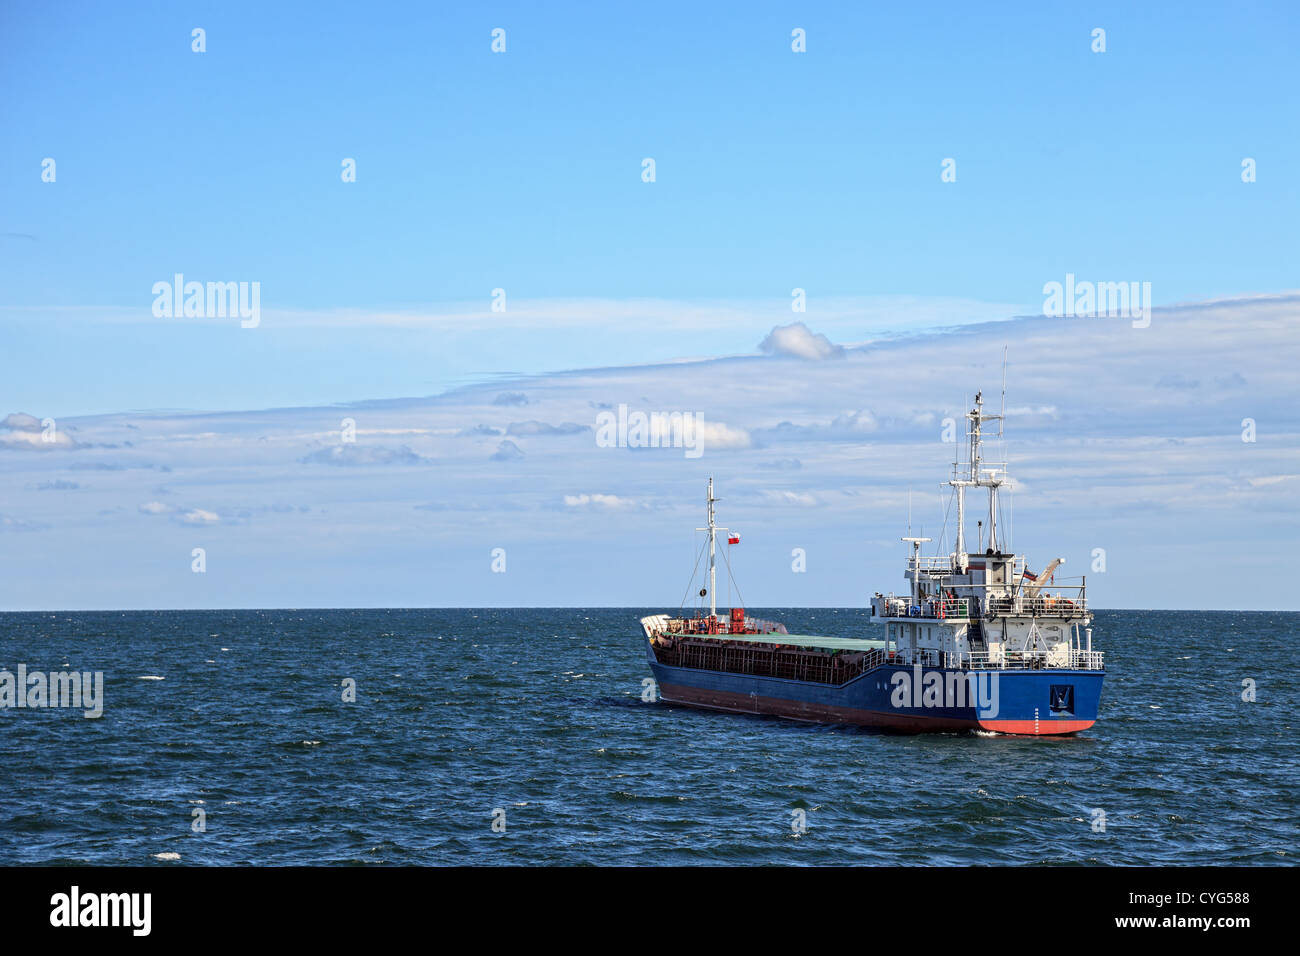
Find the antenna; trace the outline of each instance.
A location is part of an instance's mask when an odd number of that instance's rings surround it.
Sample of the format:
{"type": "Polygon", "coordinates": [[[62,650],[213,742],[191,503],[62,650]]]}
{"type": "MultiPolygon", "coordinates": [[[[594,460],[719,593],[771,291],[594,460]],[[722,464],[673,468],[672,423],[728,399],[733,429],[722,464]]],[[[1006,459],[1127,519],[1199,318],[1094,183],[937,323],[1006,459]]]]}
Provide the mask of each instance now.
{"type": "Polygon", "coordinates": [[[1005,418],[1006,377],[1007,367],[1007,357],[1009,346],[1004,344],[1001,405],[999,416],[999,439],[1003,438],[1003,425],[1005,418]]]}
{"type": "Polygon", "coordinates": [[[1013,489],[1008,487],[1008,548],[1014,555],[1014,496],[1013,489]]]}
{"type": "MultiPolygon", "coordinates": [[[[957,436],[953,436],[953,477],[957,477],[957,463],[960,458],[961,460],[962,446],[966,444],[966,434],[962,434],[962,440],[957,442],[957,436]]],[[[956,408],[966,408],[966,395],[962,395],[961,399],[957,402],[956,408]]],[[[953,428],[957,428],[957,419],[953,418],[953,428]]]]}

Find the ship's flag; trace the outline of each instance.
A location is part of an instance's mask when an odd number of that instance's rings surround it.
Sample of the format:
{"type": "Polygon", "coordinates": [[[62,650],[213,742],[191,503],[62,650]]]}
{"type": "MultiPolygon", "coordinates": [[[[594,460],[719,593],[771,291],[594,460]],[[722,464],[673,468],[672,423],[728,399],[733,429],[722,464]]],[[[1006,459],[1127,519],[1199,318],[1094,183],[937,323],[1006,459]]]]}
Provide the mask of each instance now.
{"type": "Polygon", "coordinates": [[[727,540],[729,545],[732,544],[740,544],[740,537],[739,532],[731,532],[729,535],[727,540]]]}
{"type": "Polygon", "coordinates": [[[1026,569],[1023,573],[1023,577],[1031,581],[1037,581],[1037,575],[1026,569]]]}

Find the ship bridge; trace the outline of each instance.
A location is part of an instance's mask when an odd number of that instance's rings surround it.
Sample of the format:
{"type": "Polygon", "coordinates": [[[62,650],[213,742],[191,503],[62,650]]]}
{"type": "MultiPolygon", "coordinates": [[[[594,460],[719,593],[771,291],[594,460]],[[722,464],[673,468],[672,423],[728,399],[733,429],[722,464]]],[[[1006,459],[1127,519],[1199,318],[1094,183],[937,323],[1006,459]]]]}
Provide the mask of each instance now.
{"type": "Polygon", "coordinates": [[[1027,662],[1026,666],[1101,668],[1101,654],[1093,652],[1085,577],[1074,583],[1054,583],[1063,558],[1052,559],[1040,572],[1030,571],[1023,556],[1004,549],[1000,537],[999,491],[1009,483],[1005,462],[991,465],[983,456],[984,425],[998,421],[1000,438],[1003,416],[984,414],[982,393],[976,393],[973,409],[967,413],[968,461],[954,464],[950,485],[956,505],[955,547],[949,555],[925,556],[921,549],[931,538],[903,537],[912,547],[904,576],[911,586],[905,595],[875,593],[871,603],[873,617],[886,628],[886,645],[904,659],[927,659],[958,666],[1007,666],[1008,662],[1027,662]],[[968,549],[966,531],[966,490],[980,487],[988,492],[987,513],[978,523],[976,550],[968,549]]]}

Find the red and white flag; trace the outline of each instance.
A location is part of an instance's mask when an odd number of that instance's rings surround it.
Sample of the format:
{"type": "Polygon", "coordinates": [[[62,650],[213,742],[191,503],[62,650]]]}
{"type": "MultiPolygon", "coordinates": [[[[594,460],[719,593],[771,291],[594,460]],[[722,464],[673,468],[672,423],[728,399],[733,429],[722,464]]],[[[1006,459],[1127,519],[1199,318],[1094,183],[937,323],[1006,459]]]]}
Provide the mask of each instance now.
{"type": "Polygon", "coordinates": [[[730,532],[728,538],[728,544],[740,544],[740,537],[739,532],[730,532]]]}

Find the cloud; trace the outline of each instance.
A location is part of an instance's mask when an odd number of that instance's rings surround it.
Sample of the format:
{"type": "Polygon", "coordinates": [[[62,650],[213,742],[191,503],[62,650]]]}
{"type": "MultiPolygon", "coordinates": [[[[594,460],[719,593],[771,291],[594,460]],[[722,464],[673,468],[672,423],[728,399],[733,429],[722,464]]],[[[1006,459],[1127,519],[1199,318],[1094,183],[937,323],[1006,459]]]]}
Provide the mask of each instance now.
{"type": "Polygon", "coordinates": [[[753,443],[750,433],[744,429],[733,427],[724,423],[702,420],[697,423],[696,434],[698,445],[705,451],[750,448],[753,443]]]}
{"type": "MultiPolygon", "coordinates": [[[[81,471],[108,472],[121,472],[130,469],[155,470],[164,473],[171,473],[172,469],[171,465],[149,462],[131,462],[127,463],[111,460],[73,460],[62,466],[70,470],[81,471]]],[[[89,448],[113,446],[86,444],[77,444],[71,447],[81,450],[89,448]]]]}
{"type": "Polygon", "coordinates": [[[815,424],[797,425],[788,421],[784,421],[775,426],[760,433],[762,437],[775,441],[844,441],[861,442],[864,436],[877,431],[879,427],[877,419],[868,409],[839,413],[828,424],[815,424]]]}
{"type": "Polygon", "coordinates": [[[74,490],[80,488],[79,483],[60,479],[42,482],[35,486],[36,490],[40,491],[59,490],[74,490]]]}
{"type": "Polygon", "coordinates": [[[507,439],[500,442],[497,450],[494,454],[490,456],[490,460],[504,462],[515,460],[524,457],[524,454],[514,442],[507,439]]]}
{"type": "Polygon", "coordinates": [[[534,420],[519,422],[509,424],[506,430],[506,434],[516,436],[550,436],[569,435],[592,431],[591,427],[571,422],[565,422],[557,426],[534,420]]]}
{"type": "Polygon", "coordinates": [[[794,357],[809,360],[821,360],[844,357],[844,348],[834,344],[823,334],[811,332],[803,322],[796,322],[788,325],[774,327],[759,344],[760,350],[771,355],[794,357]]]}
{"type": "MultiPolygon", "coordinates": [[[[727,301],[641,298],[580,298],[512,299],[508,312],[493,315],[493,335],[567,332],[606,331],[612,326],[641,343],[669,331],[699,335],[722,331],[730,334],[740,330],[747,342],[790,316],[790,299],[781,295],[727,301]]],[[[817,297],[817,320],[825,329],[845,329],[855,335],[904,332],[1007,320],[1024,309],[1025,302],[994,302],[954,297],[902,295],[875,295],[869,296],[817,297]]],[[[377,328],[460,331],[482,323],[482,301],[468,300],[410,309],[380,309],[364,307],[319,310],[262,308],[263,323],[286,329],[351,328],[370,330],[377,328]]],[[[44,315],[117,323],[142,321],[138,310],[123,308],[58,307],[39,310],[44,315]]]]}
{"type": "Polygon", "coordinates": [[[139,504],[138,509],[141,513],[155,515],[166,513],[170,510],[169,507],[157,501],[151,501],[140,505],[139,504]]]}
{"type": "Polygon", "coordinates": [[[299,459],[303,463],[342,466],[399,465],[417,465],[430,463],[430,459],[421,456],[404,445],[394,448],[382,446],[349,443],[317,450],[299,459]]]}
{"type": "Polygon", "coordinates": [[[67,450],[79,447],[66,431],[53,426],[47,430],[43,425],[42,420],[25,413],[11,413],[0,421],[0,448],[19,449],[39,451],[67,450]]]}
{"type": "Polygon", "coordinates": [[[644,504],[631,499],[607,494],[584,494],[574,495],[566,494],[563,499],[565,507],[570,508],[588,510],[613,511],[628,510],[644,507],[644,504]]]}
{"type": "Polygon", "coordinates": [[[0,513],[0,532],[23,532],[44,530],[48,525],[19,518],[6,514],[0,513]]]}
{"type": "Polygon", "coordinates": [[[506,392],[497,395],[493,400],[492,404],[499,406],[521,406],[529,404],[529,399],[523,392],[506,392]]]}
{"type": "Polygon", "coordinates": [[[1263,487],[1285,482],[1300,480],[1300,474],[1283,474],[1279,475],[1269,475],[1246,479],[1250,485],[1254,487],[1263,487]]]}
{"type": "MultiPolygon", "coordinates": [[[[0,452],[0,497],[14,531],[49,522],[58,532],[40,535],[42,563],[14,558],[5,569],[11,594],[40,593],[56,606],[141,606],[158,599],[142,570],[190,513],[197,525],[246,539],[249,573],[276,587],[271,596],[222,590],[207,600],[318,603],[384,601],[544,603],[563,586],[566,601],[634,602],[650,588],[679,594],[681,567],[661,558],[702,523],[703,479],[714,473],[723,499],[719,520],[803,547],[816,540],[828,576],[865,560],[875,587],[896,586],[902,555],[862,543],[896,539],[906,528],[910,492],[914,529],[942,544],[946,498],[936,487],[949,474],[956,445],[941,441],[943,419],[962,420],[976,389],[984,389],[988,412],[1000,407],[1003,342],[1009,342],[1006,442],[986,445],[989,462],[1007,458],[1014,478],[1014,544],[1037,564],[1060,554],[1082,573],[1094,547],[1107,547],[1114,564],[1151,569],[1145,575],[1098,575],[1098,602],[1114,606],[1207,602],[1172,571],[1179,548],[1210,545],[1238,575],[1237,606],[1276,606],[1277,596],[1246,573],[1251,559],[1285,564],[1297,513],[1300,429],[1294,370],[1300,362],[1300,302],[1265,301],[1155,310],[1150,327],[1134,330],[1126,320],[1027,318],[878,342],[833,361],[799,364],[762,355],[734,355],[702,361],[592,368],[461,387],[437,396],[386,400],[366,407],[364,422],[389,448],[349,443],[336,453],[338,405],[237,412],[135,412],[67,420],[78,441],[137,445],[54,456],[0,452]],[[612,452],[588,440],[527,437],[527,463],[514,436],[462,432],[475,422],[500,431],[520,412],[492,406],[495,395],[527,389],[530,411],[550,423],[591,422],[595,408],[636,397],[638,407],[696,409],[712,418],[701,458],[612,452]],[[492,576],[460,570],[454,557],[497,545],[552,555],[545,575],[492,576]],[[128,553],[109,576],[81,572],[44,590],[49,566],[75,567],[84,543],[111,542],[128,553]],[[104,469],[74,495],[41,495],[36,483],[64,478],[83,459],[104,469]],[[424,599],[414,571],[434,540],[444,560],[438,595],[424,599]],[[330,520],[315,521],[256,502],[299,502],[330,520]],[[1203,384],[1198,390],[1152,388],[1155,378],[1176,374],[1203,384]],[[593,568],[579,560],[598,539],[616,557],[593,568]],[[156,489],[145,466],[171,469],[172,497],[156,489]],[[141,507],[164,499],[181,504],[151,521],[141,507]],[[1234,368],[1249,373],[1249,387],[1216,387],[1234,368]],[[1254,443],[1241,441],[1245,416],[1258,421],[1254,443]],[[1060,375],[1061,354],[1088,375],[1060,375]],[[380,467],[436,461],[438,468],[380,467]],[[365,569],[346,557],[365,552],[365,569]]],[[[806,595],[784,585],[788,563],[745,567],[746,586],[789,602],[851,600],[857,571],[806,595]]]]}
{"type": "Polygon", "coordinates": [[[851,433],[870,432],[877,430],[878,424],[875,418],[870,411],[864,409],[840,414],[833,419],[830,426],[831,430],[851,433]]]}
{"type": "Polygon", "coordinates": [[[414,510],[433,512],[488,513],[522,512],[536,510],[530,507],[524,506],[510,499],[496,498],[490,500],[463,500],[430,502],[413,505],[414,510]]]}
{"type": "Polygon", "coordinates": [[[29,414],[23,413],[11,413],[0,421],[0,428],[18,431],[41,431],[41,420],[29,414]]]}
{"type": "Polygon", "coordinates": [[[497,428],[483,424],[479,424],[472,427],[461,429],[457,434],[458,437],[483,437],[498,436],[502,434],[501,430],[497,428]]]}
{"type": "Polygon", "coordinates": [[[221,520],[216,513],[202,509],[197,508],[183,514],[180,519],[182,523],[189,525],[208,525],[217,523],[221,520]]]}
{"type": "Polygon", "coordinates": [[[785,505],[792,505],[802,507],[815,507],[820,504],[817,498],[809,493],[786,490],[767,490],[763,492],[764,498],[772,502],[785,505]]]}

